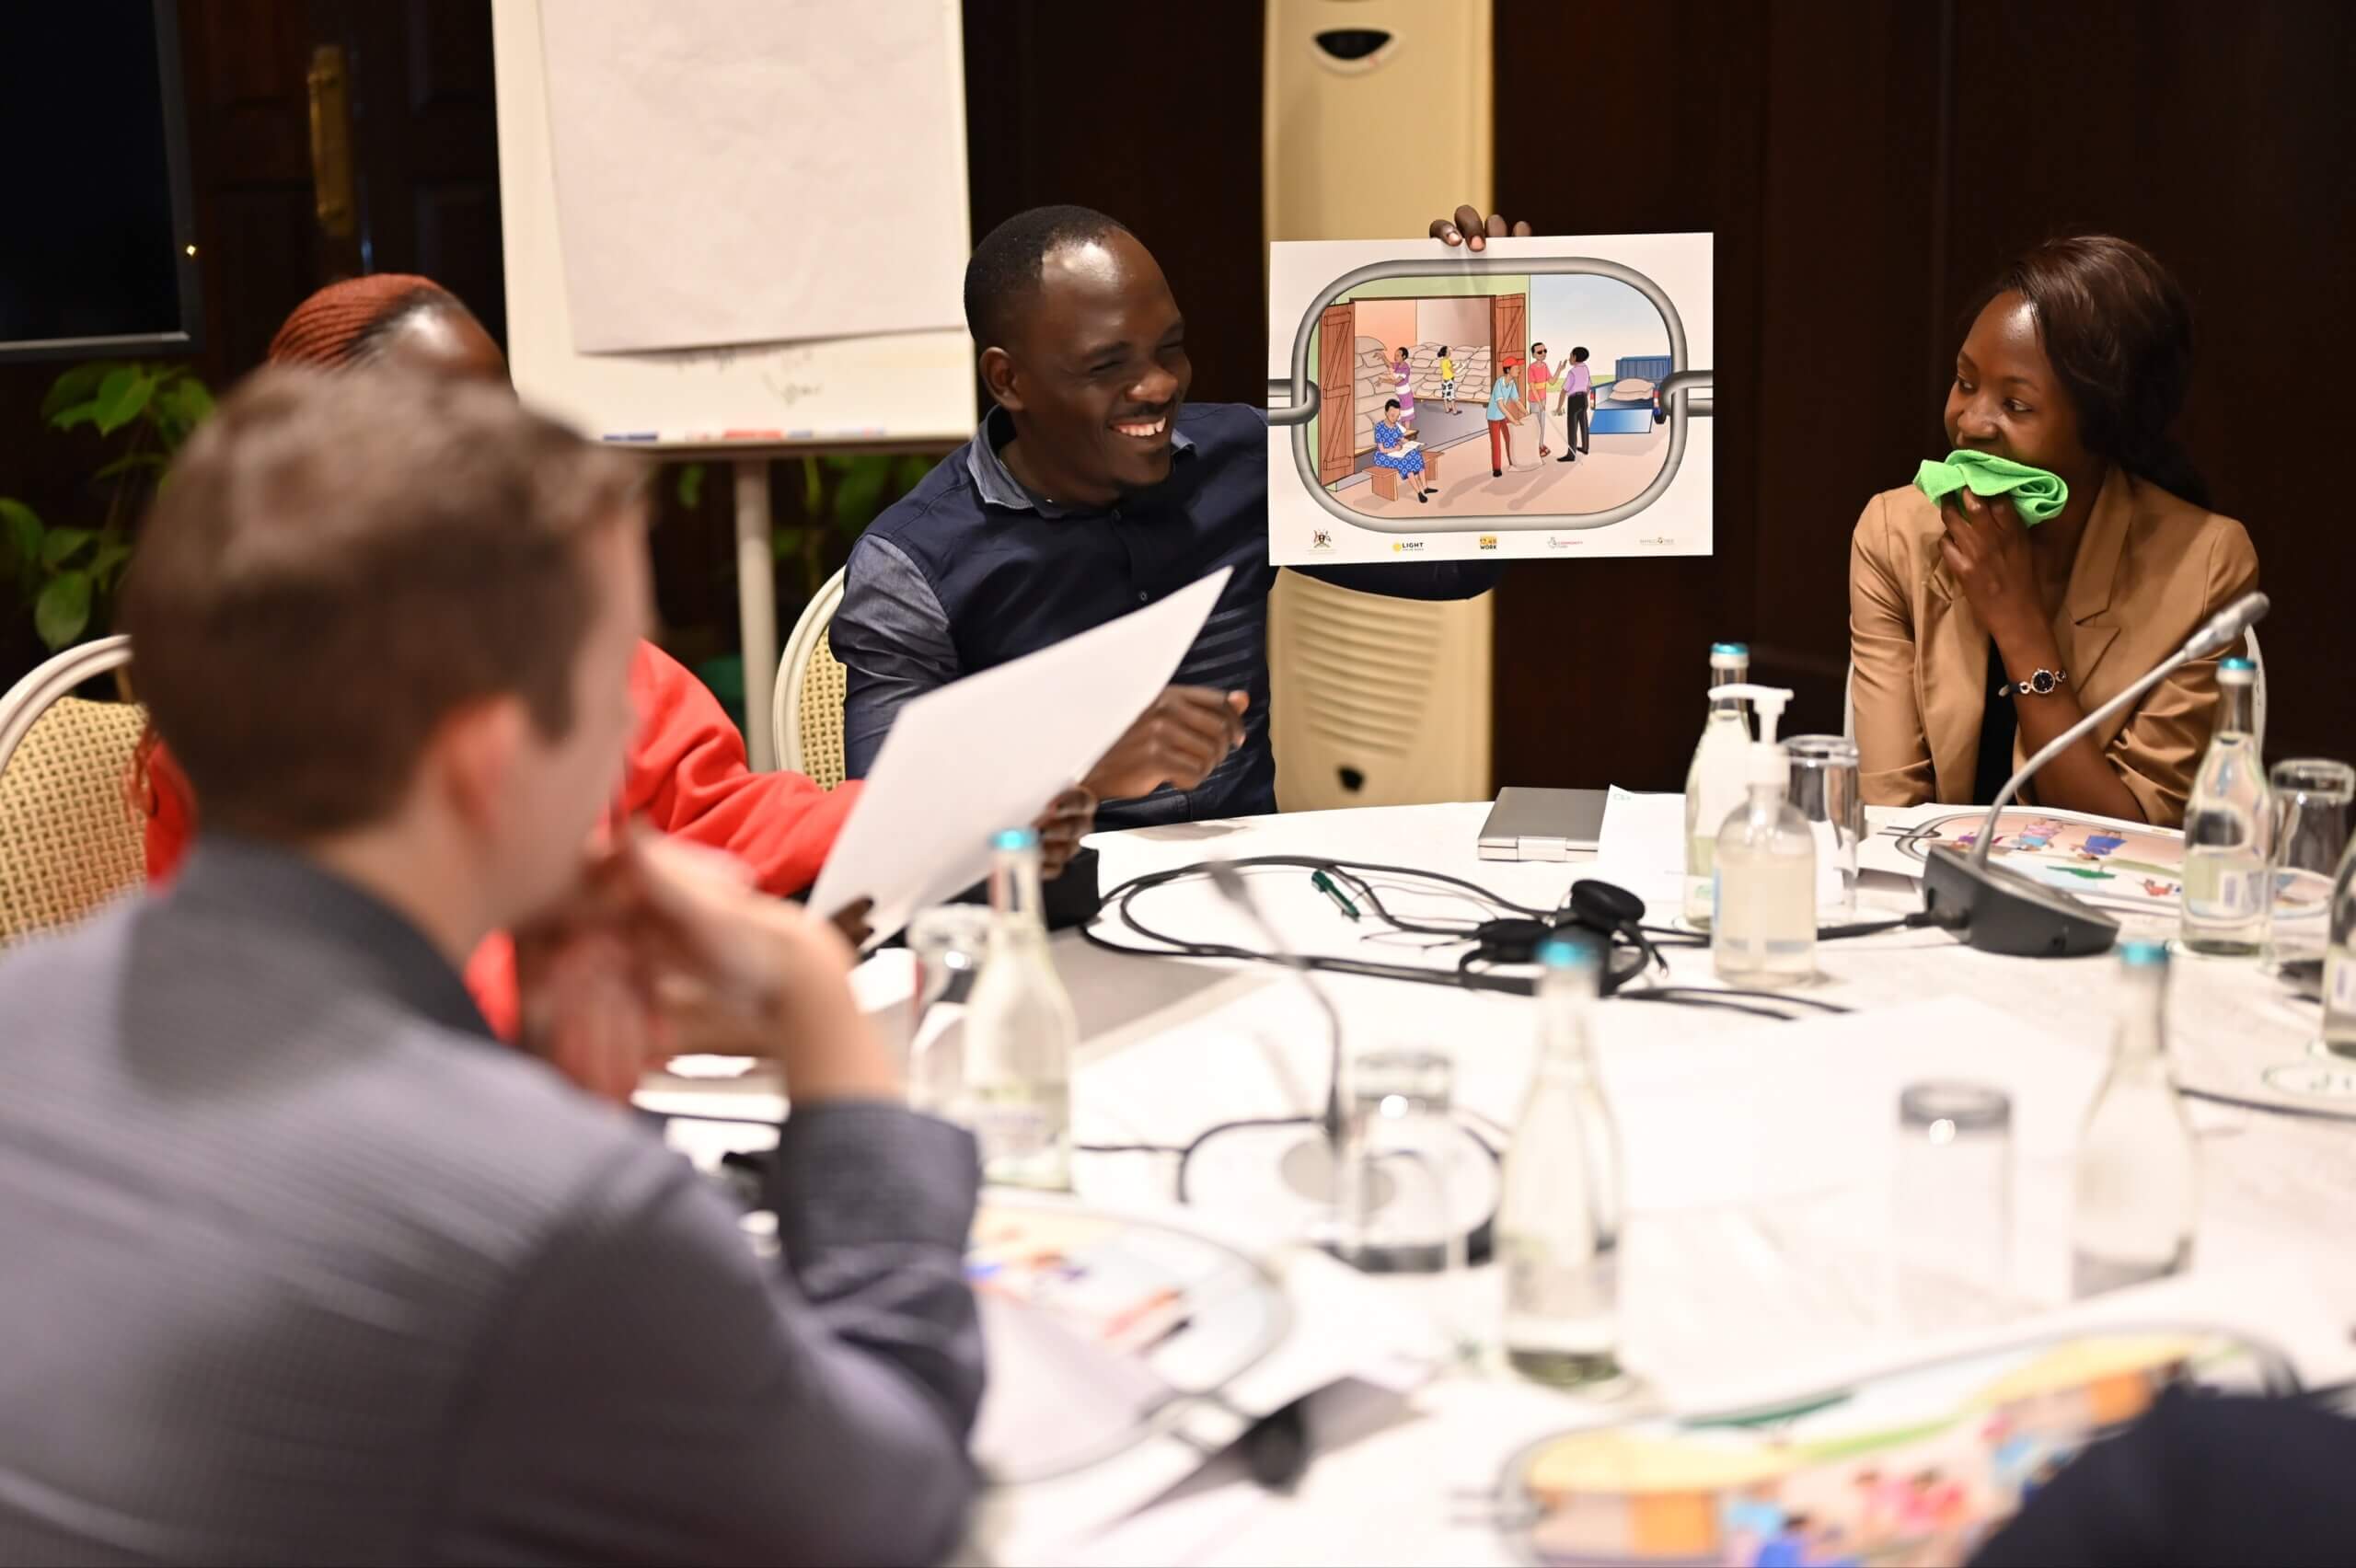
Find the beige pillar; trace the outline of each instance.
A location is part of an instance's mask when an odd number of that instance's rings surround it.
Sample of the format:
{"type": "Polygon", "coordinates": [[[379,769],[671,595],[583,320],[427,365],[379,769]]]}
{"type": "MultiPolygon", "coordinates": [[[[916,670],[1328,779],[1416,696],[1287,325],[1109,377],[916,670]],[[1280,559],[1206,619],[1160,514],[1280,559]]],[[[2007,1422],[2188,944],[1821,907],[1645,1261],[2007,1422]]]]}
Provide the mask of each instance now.
{"type": "MultiPolygon", "coordinates": [[[[1487,208],[1492,188],[1492,8],[1490,0],[1266,0],[1264,219],[1270,240],[1414,236],[1464,202],[1487,208]]],[[[1288,571],[1279,573],[1268,629],[1279,804],[1286,811],[1486,799],[1491,795],[1492,598],[1436,605],[1349,593],[1288,571]]]]}

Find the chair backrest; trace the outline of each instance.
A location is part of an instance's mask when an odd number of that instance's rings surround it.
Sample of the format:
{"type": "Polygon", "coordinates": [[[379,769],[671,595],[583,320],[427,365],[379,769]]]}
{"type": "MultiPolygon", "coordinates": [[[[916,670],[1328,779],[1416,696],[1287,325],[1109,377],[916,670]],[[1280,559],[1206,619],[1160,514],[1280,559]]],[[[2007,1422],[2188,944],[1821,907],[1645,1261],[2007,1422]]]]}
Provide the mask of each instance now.
{"type": "Polygon", "coordinates": [[[129,639],[117,637],[68,651],[37,668],[0,700],[0,944],[34,931],[71,924],[144,880],[143,822],[132,798],[132,763],[145,723],[144,709],[135,704],[83,700],[69,694],[82,682],[129,663],[129,639]]]}
{"type": "Polygon", "coordinates": [[[838,571],[824,584],[799,618],[782,653],[773,695],[773,727],[782,767],[803,774],[829,790],[842,782],[846,775],[843,716],[846,686],[845,669],[831,654],[827,630],[843,596],[843,574],[838,571]]]}
{"type": "Polygon", "coordinates": [[[1854,741],[1856,737],[1854,701],[1854,660],[1847,666],[1844,676],[1843,703],[1843,721],[1842,732],[1844,738],[1854,741]]]}

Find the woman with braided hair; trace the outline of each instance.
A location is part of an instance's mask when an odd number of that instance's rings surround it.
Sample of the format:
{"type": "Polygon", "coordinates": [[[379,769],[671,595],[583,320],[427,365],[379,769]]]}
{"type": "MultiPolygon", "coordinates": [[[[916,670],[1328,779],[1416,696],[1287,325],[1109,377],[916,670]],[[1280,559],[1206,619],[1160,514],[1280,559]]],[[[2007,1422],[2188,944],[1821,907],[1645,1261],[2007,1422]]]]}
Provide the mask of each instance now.
{"type": "MultiPolygon", "coordinates": [[[[652,643],[641,640],[629,677],[641,722],[628,756],[618,813],[664,833],[728,851],[746,864],[764,891],[788,897],[809,889],[859,794],[857,780],[827,792],[799,773],[749,771],[742,738],[713,696],[691,673],[652,643]]],[[[427,278],[399,274],[373,274],[328,285],[301,303],[270,345],[270,363],[334,370],[384,367],[413,373],[506,382],[508,369],[498,345],[461,302],[427,278]]],[[[141,801],[146,813],[145,850],[151,885],[169,880],[192,838],[197,807],[184,777],[151,733],[141,748],[141,801]]],[[[502,935],[485,942],[467,969],[468,983],[487,1020],[504,1039],[519,1032],[514,943],[502,935]]],[[[1082,791],[1060,797],[1039,824],[1048,873],[1059,870],[1092,825],[1094,801],[1082,791]]]]}

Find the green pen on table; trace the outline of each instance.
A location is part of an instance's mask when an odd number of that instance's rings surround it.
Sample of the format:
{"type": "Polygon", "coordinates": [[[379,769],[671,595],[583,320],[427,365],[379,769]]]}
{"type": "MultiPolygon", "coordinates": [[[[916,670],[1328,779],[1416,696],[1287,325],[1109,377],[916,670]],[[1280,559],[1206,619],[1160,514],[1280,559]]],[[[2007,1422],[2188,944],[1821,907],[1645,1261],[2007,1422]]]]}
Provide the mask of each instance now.
{"type": "Polygon", "coordinates": [[[1343,892],[1331,877],[1323,870],[1313,870],[1311,874],[1312,883],[1336,905],[1342,913],[1350,920],[1357,921],[1361,917],[1359,909],[1343,892]]]}

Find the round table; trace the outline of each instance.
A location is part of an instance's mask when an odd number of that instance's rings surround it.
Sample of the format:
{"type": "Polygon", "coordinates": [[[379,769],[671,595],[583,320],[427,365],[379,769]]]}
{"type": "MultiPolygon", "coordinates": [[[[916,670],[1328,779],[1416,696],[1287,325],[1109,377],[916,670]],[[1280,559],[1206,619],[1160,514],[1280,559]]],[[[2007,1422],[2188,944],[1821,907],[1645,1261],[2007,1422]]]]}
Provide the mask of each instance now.
{"type": "MultiPolygon", "coordinates": [[[[2001,1086],[2014,1098],[2015,1323],[2038,1333],[2075,1324],[2199,1322],[2250,1333],[2283,1349],[2310,1383],[2355,1376],[2356,1265],[2341,1244],[2339,1200],[2356,1188],[2356,1124],[2192,1101],[2205,1163],[2194,1267],[2178,1279],[2083,1304],[2067,1301],[2070,1160],[2077,1126],[2104,1071],[2117,993],[2117,960],[2025,961],[1979,954],[1936,930],[1902,930],[1819,945],[1817,981],[1799,993],[1855,1011],[1783,1023],[1715,1009],[1609,1000],[1597,1012],[1595,1051],[1624,1143],[1630,1214],[1621,1297],[1624,1355],[1657,1407],[1710,1410],[1796,1392],[2012,1328],[1894,1323],[1870,1285],[1875,1261],[1904,1219],[1889,1213],[1898,1090],[1929,1077],[1966,1077],[2001,1086]]],[[[1379,1374],[1321,1396],[1313,1408],[1319,1457],[1292,1494],[1265,1493],[1229,1461],[1114,1523],[1089,1516],[1088,1478],[995,1495],[977,1524],[976,1554],[987,1559],[1166,1562],[1510,1561],[1484,1495],[1508,1456],[1535,1436],[1630,1412],[1461,1366],[1417,1387],[1379,1374]]],[[[1082,1023],[1072,1088],[1075,1143],[1135,1150],[1075,1156],[1080,1199],[1115,1206],[1171,1204],[1179,1146],[1233,1118],[1314,1114],[1329,1076],[1326,1024],[1294,974],[1274,964],[1118,956],[1064,933],[1054,950],[1082,1023]]],[[[1449,872],[1531,908],[1555,908],[1576,877],[1603,873],[1648,900],[1654,923],[1671,924],[1680,882],[1657,868],[1480,860],[1486,802],[1309,813],[1098,834],[1103,886],[1217,857],[1308,855],[1449,872]]],[[[1532,1062],[1534,1011],[1526,997],[1375,978],[1322,975],[1348,1048],[1429,1047],[1453,1059],[1455,1103],[1478,1121],[1510,1127],[1532,1062]]],[[[1497,1311],[1494,1268],[1448,1279],[1350,1276],[1350,1297],[1265,1215],[1184,1210],[1224,1236],[1257,1239],[1295,1292],[1296,1337],[1342,1340],[1380,1297],[1407,1320],[1477,1328],[1497,1311]]],[[[2173,983],[2176,1028],[2240,1035],[2215,1047],[2261,1062],[2298,1056],[2311,1027],[2256,964],[2178,960],[2173,983]]],[[[1300,869],[1249,872],[1259,906],[1298,950],[1453,967],[1459,948],[1434,951],[1340,912],[1300,869]]],[[[1251,925],[1200,878],[1146,892],[1137,906],[1150,925],[1193,940],[1261,947],[1251,925]]],[[[886,959],[864,977],[873,1007],[902,1014],[907,971],[886,959]]],[[[1668,948],[1671,983],[1715,986],[1705,948],[1668,948]]],[[[1910,886],[1869,878],[1861,918],[1913,906],[1910,886]]],[[[1467,914],[1462,902],[1402,889],[1388,900],[1402,913],[1467,914]]]]}

